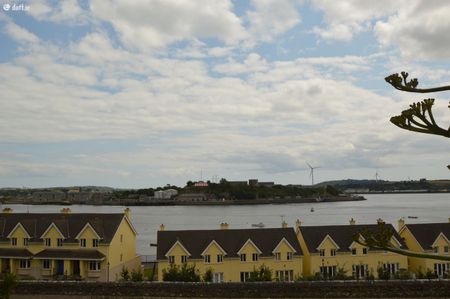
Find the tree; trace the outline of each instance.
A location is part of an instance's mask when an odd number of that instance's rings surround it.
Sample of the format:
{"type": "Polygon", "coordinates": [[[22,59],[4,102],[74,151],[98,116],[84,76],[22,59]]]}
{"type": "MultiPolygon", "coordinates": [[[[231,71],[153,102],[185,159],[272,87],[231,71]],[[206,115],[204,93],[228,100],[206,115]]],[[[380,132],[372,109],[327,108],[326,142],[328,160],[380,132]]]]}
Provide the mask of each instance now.
{"type": "Polygon", "coordinates": [[[16,276],[12,273],[6,273],[3,278],[3,280],[0,286],[1,298],[8,299],[10,298],[10,295],[12,291],[16,286],[17,282],[17,280],[16,276]]]}
{"type": "MultiPolygon", "coordinates": [[[[429,98],[423,100],[423,101],[411,104],[409,109],[403,111],[400,115],[392,117],[390,120],[393,124],[399,127],[410,131],[422,133],[442,136],[450,138],[450,127],[447,129],[440,127],[436,122],[433,115],[432,107],[434,103],[434,98],[429,98]]],[[[385,80],[395,88],[402,91],[418,93],[425,93],[446,91],[450,91],[450,86],[444,86],[432,88],[421,89],[417,87],[419,83],[417,78],[408,81],[408,72],[401,72],[401,78],[398,73],[386,77],[385,80]]],[[[447,165],[448,169],[450,169],[450,165],[447,165]]]]}
{"type": "Polygon", "coordinates": [[[423,253],[411,251],[399,248],[394,246],[391,242],[394,231],[392,227],[388,227],[385,222],[379,220],[377,230],[373,231],[366,229],[362,230],[357,234],[353,236],[353,240],[358,243],[366,247],[377,250],[381,250],[388,251],[396,253],[407,256],[419,258],[425,258],[437,260],[443,260],[450,261],[450,256],[446,255],[442,255],[423,253]]]}
{"type": "Polygon", "coordinates": [[[194,282],[200,282],[200,275],[198,270],[195,265],[189,265],[185,262],[181,267],[171,264],[168,270],[164,269],[163,272],[163,280],[166,281],[173,281],[194,282]]]}
{"type": "Polygon", "coordinates": [[[263,281],[271,281],[272,279],[272,270],[268,267],[263,264],[258,269],[254,268],[252,272],[250,274],[250,278],[246,281],[250,282],[263,281]]]}

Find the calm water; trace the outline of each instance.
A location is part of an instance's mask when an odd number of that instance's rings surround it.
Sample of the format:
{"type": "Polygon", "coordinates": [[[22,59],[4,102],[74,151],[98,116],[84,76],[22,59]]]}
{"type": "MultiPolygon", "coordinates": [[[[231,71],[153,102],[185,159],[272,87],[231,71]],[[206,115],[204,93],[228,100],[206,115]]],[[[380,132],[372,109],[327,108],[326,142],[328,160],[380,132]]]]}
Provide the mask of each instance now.
{"type": "MultiPolygon", "coordinates": [[[[450,215],[450,194],[403,194],[365,195],[367,201],[296,204],[239,206],[162,206],[130,207],[132,212],[132,221],[138,233],[138,253],[145,255],[155,254],[155,247],[149,247],[149,243],[156,243],[156,233],[161,223],[165,224],[167,230],[196,229],[218,229],[221,222],[228,222],[231,228],[250,228],[251,224],[262,222],[268,227],[279,227],[284,219],[292,227],[296,219],[300,219],[304,225],[348,224],[348,220],[353,217],[359,223],[375,223],[376,219],[381,218],[396,225],[397,221],[400,217],[406,217],[406,223],[441,222],[447,222],[450,215]],[[417,216],[417,219],[407,219],[407,216],[417,216]],[[314,212],[310,211],[314,206],[314,212]]],[[[122,212],[125,207],[119,206],[92,206],[74,205],[70,207],[73,212],[90,212],[101,213],[122,212]]],[[[15,212],[58,212],[64,206],[51,205],[45,206],[23,205],[3,205],[13,208],[15,212]]]]}

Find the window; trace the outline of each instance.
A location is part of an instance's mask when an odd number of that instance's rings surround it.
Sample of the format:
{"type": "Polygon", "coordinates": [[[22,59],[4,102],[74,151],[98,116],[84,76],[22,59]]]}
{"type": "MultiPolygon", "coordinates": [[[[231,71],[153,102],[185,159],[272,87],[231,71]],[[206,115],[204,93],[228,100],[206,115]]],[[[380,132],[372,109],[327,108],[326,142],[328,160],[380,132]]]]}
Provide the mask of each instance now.
{"type": "Polygon", "coordinates": [[[44,239],[45,246],[47,247],[51,247],[51,239],[49,238],[45,238],[47,239],[44,239]]]}
{"type": "Polygon", "coordinates": [[[92,247],[98,247],[99,245],[99,240],[97,239],[93,239],[92,242],[92,247]]]}
{"type": "Polygon", "coordinates": [[[182,255],[181,258],[181,263],[187,263],[188,256],[184,255],[182,255]]]}
{"type": "Polygon", "coordinates": [[[293,252],[287,252],[287,260],[292,260],[293,258],[293,252]]]}
{"type": "Polygon", "coordinates": [[[22,269],[26,269],[30,268],[31,264],[31,261],[28,259],[21,259],[20,262],[19,267],[22,269]]]}
{"type": "Polygon", "coordinates": [[[258,261],[258,253],[253,253],[252,256],[252,261],[258,261]]]}
{"type": "Polygon", "coordinates": [[[120,241],[122,244],[123,240],[123,234],[121,234],[120,237],[120,241]]]}
{"type": "Polygon", "coordinates": [[[438,251],[439,251],[437,246],[435,247],[433,247],[433,251],[434,253],[438,253],[438,251]]]}
{"type": "Polygon", "coordinates": [[[218,256],[217,254],[217,263],[222,263],[223,261],[223,255],[219,254],[218,256]]]}
{"type": "Polygon", "coordinates": [[[243,282],[247,281],[250,277],[251,276],[251,272],[240,272],[240,281],[243,282]]]}
{"type": "Polygon", "coordinates": [[[175,262],[175,257],[173,256],[168,256],[168,260],[170,264],[174,264],[175,262]]]}
{"type": "Polygon", "coordinates": [[[57,240],[57,245],[58,247],[62,247],[63,245],[63,240],[65,239],[59,238],[57,240]]]}
{"type": "Polygon", "coordinates": [[[350,254],[355,255],[357,254],[357,252],[356,248],[353,248],[352,251],[353,252],[350,254]]]}
{"type": "Polygon", "coordinates": [[[42,268],[45,269],[50,269],[51,267],[51,260],[45,259],[47,260],[43,260],[42,263],[42,268]]]}
{"type": "Polygon", "coordinates": [[[320,249],[319,251],[319,255],[321,256],[325,256],[325,250],[324,249],[320,249]]]}
{"type": "Polygon", "coordinates": [[[445,274],[449,272],[450,270],[450,263],[435,263],[434,266],[434,274],[440,278],[443,278],[445,274]]]}
{"type": "Polygon", "coordinates": [[[384,263],[383,266],[384,270],[388,272],[392,278],[397,272],[398,272],[400,267],[399,264],[400,263],[384,263]]]}
{"type": "Polygon", "coordinates": [[[352,265],[352,273],[353,277],[357,279],[361,278],[365,278],[368,274],[368,265],[366,264],[360,264],[356,265],[352,265]]]}
{"type": "Polygon", "coordinates": [[[275,252],[275,260],[279,261],[280,259],[281,261],[281,253],[277,252],[276,254],[275,252]]]}
{"type": "Polygon", "coordinates": [[[99,271],[101,269],[100,266],[101,262],[97,261],[90,261],[89,264],[89,270],[92,271],[99,271]]]}
{"type": "Polygon", "coordinates": [[[444,253],[449,253],[449,246],[444,246],[444,253]]]}
{"type": "Polygon", "coordinates": [[[86,239],[81,239],[79,240],[80,242],[80,247],[86,247],[86,239]]]}
{"type": "Polygon", "coordinates": [[[23,246],[28,246],[29,244],[29,239],[27,238],[23,238],[23,246]]]}
{"type": "Polygon", "coordinates": [[[330,256],[336,256],[336,249],[331,249],[330,252],[330,256]]]}
{"type": "Polygon", "coordinates": [[[221,272],[217,272],[213,273],[213,282],[216,283],[220,283],[224,282],[224,274],[221,272]]]}
{"type": "Polygon", "coordinates": [[[335,276],[336,274],[336,266],[321,266],[320,269],[321,276],[325,279],[329,279],[335,276]]]}
{"type": "Polygon", "coordinates": [[[293,281],[294,279],[294,271],[292,270],[280,270],[282,271],[277,271],[275,272],[275,276],[277,281],[293,281]]]}
{"type": "Polygon", "coordinates": [[[241,262],[245,262],[246,260],[246,254],[240,254],[240,260],[241,262]]]}
{"type": "Polygon", "coordinates": [[[209,255],[204,255],[204,262],[206,263],[210,263],[211,261],[211,256],[209,255]]]}
{"type": "Polygon", "coordinates": [[[363,255],[367,255],[368,253],[368,248],[363,248],[362,251],[363,255]]]}
{"type": "Polygon", "coordinates": [[[17,246],[17,238],[11,238],[11,245],[13,246],[17,246]]]}

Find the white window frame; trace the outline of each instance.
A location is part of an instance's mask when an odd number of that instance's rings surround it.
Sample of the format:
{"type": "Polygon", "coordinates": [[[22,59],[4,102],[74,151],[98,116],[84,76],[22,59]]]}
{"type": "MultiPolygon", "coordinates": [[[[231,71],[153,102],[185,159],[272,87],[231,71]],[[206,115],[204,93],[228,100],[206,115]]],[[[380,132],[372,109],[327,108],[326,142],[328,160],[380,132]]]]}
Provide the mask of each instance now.
{"type": "Polygon", "coordinates": [[[330,250],[330,256],[336,256],[337,250],[333,248],[333,249],[330,250]]]}
{"type": "Polygon", "coordinates": [[[242,254],[240,254],[240,261],[242,262],[246,262],[246,254],[244,253],[242,254]]]}
{"type": "Polygon", "coordinates": [[[286,255],[287,260],[292,260],[294,255],[294,253],[292,252],[287,252],[287,257],[286,255]]]}
{"type": "Polygon", "coordinates": [[[20,259],[19,262],[19,268],[22,269],[29,269],[31,266],[31,260],[29,259],[20,259]]]}
{"type": "Polygon", "coordinates": [[[52,269],[51,268],[52,261],[49,259],[45,259],[43,260],[42,261],[42,268],[46,270],[52,269]]]}
{"type": "Polygon", "coordinates": [[[84,238],[80,239],[79,238],[80,247],[81,247],[85,248],[86,246],[86,239],[84,238]]]}
{"type": "Polygon", "coordinates": [[[168,260],[169,264],[174,264],[175,262],[175,256],[171,255],[172,256],[168,256],[168,260]]]}
{"type": "Polygon", "coordinates": [[[217,257],[217,263],[222,263],[223,261],[223,255],[222,254],[218,254],[217,257]]]}
{"type": "Polygon", "coordinates": [[[211,263],[211,255],[204,255],[204,263],[208,263],[207,264],[211,263]]]}
{"type": "Polygon", "coordinates": [[[182,255],[181,258],[181,263],[187,263],[188,259],[188,256],[186,255],[182,255]]]}
{"type": "Polygon", "coordinates": [[[259,256],[258,253],[252,253],[252,261],[255,262],[259,260],[259,256]]]}
{"type": "Polygon", "coordinates": [[[44,242],[45,247],[51,247],[51,238],[46,238],[45,237],[44,242]]]}
{"type": "Polygon", "coordinates": [[[16,237],[12,237],[11,240],[11,245],[13,246],[17,246],[17,238],[16,237]]]}
{"type": "Polygon", "coordinates": [[[213,272],[213,283],[223,283],[224,281],[224,273],[222,272],[213,272]]]}
{"type": "Polygon", "coordinates": [[[88,267],[89,271],[100,271],[101,269],[101,262],[99,261],[89,261],[89,263],[88,267]]]}
{"type": "Polygon", "coordinates": [[[276,261],[280,261],[281,259],[281,253],[280,252],[276,252],[275,255],[275,259],[276,261]]]}
{"type": "Polygon", "coordinates": [[[325,249],[319,249],[319,256],[323,256],[321,257],[325,256],[325,249]]]}
{"type": "Polygon", "coordinates": [[[99,239],[92,239],[92,247],[94,247],[95,248],[99,246],[99,239]]]}

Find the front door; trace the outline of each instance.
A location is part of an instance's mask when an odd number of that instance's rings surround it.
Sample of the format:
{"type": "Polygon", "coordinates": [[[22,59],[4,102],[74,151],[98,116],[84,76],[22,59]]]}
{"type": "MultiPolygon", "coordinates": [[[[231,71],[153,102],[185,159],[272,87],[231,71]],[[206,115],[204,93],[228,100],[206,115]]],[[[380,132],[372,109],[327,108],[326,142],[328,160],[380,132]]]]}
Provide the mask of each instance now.
{"type": "Polygon", "coordinates": [[[10,259],[2,259],[1,262],[1,272],[4,273],[9,273],[10,271],[10,259]]]}
{"type": "Polygon", "coordinates": [[[73,275],[78,276],[80,275],[80,262],[79,260],[75,260],[74,262],[73,260],[73,275]]]}
{"type": "Polygon", "coordinates": [[[58,260],[56,261],[57,263],[57,275],[64,275],[64,260],[58,260]]]}

